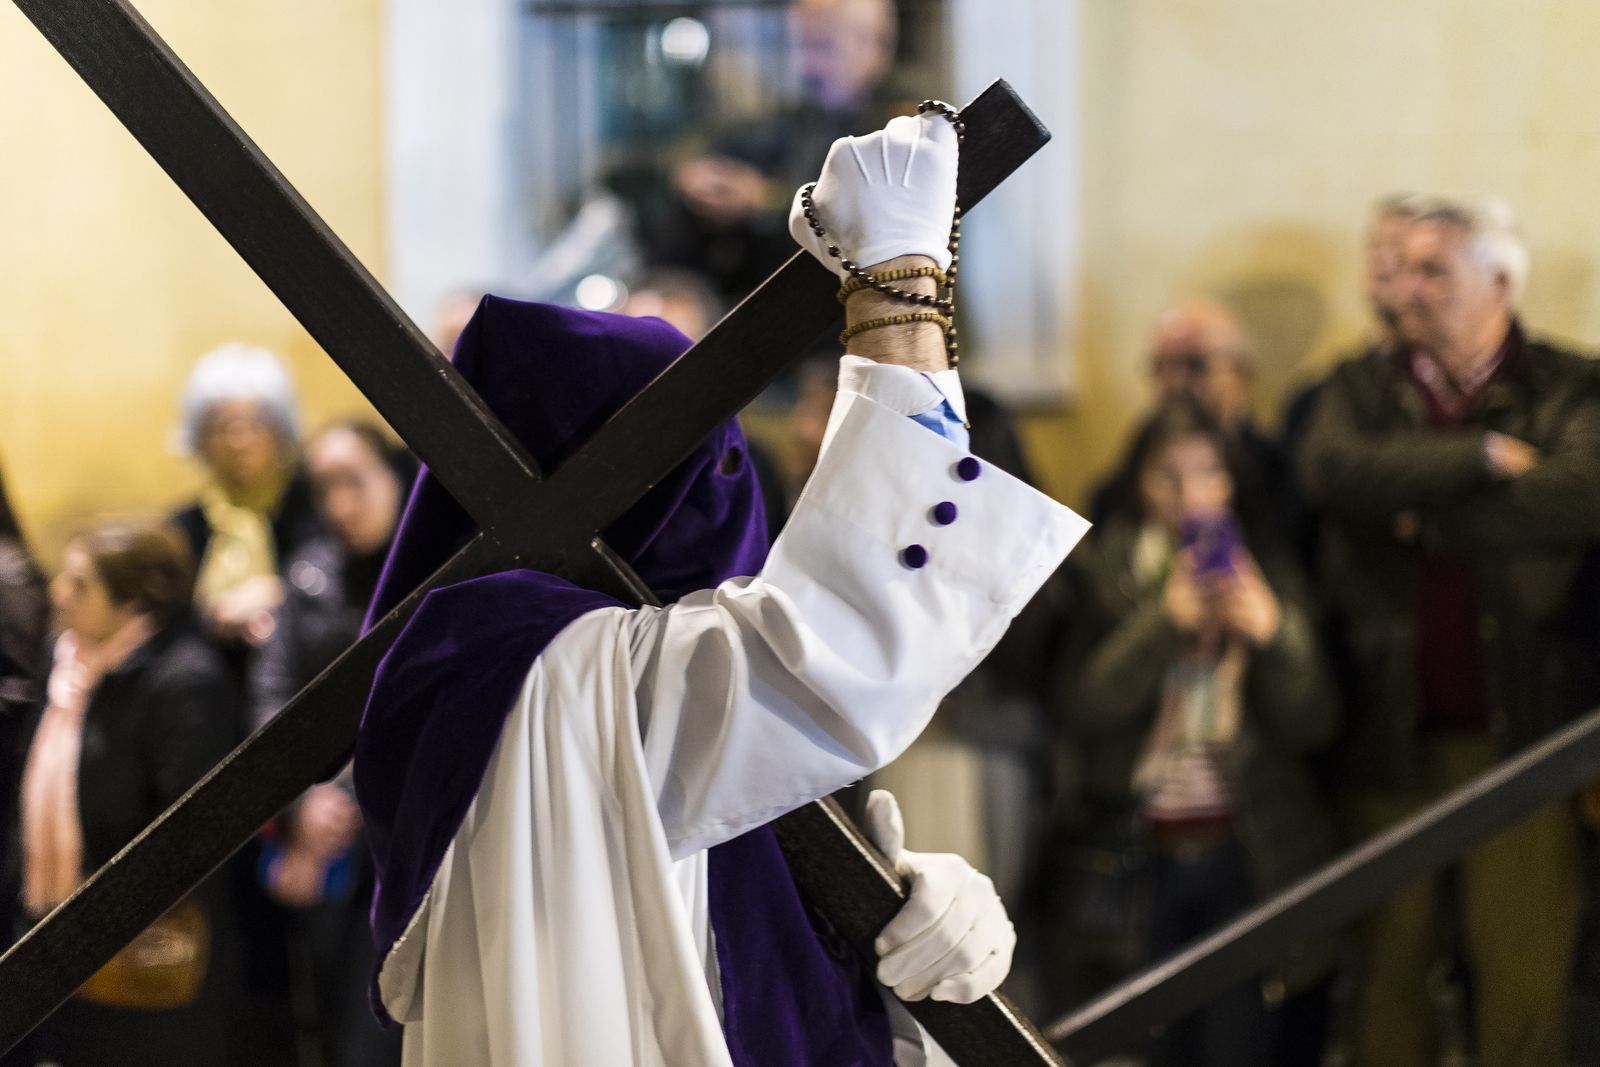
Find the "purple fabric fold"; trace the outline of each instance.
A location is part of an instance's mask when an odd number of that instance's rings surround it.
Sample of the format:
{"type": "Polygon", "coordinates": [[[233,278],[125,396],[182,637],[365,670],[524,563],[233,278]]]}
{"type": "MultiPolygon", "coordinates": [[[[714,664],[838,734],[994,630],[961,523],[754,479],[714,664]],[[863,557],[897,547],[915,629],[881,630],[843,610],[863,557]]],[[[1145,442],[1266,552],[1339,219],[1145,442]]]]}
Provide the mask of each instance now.
{"type": "MultiPolygon", "coordinates": [[[[518,569],[448,586],[429,593],[380,664],[357,737],[354,777],[378,876],[371,916],[379,960],[386,958],[416,912],[477,793],[510,710],[533,662],[566,626],[583,614],[617,604],[612,598],[541,572],[518,569]]],[[[870,975],[846,950],[842,955],[798,896],[770,829],[762,828],[710,851],[711,914],[724,995],[724,1030],[739,1067],[886,1067],[893,1062],[889,1027],[870,975]]],[[[457,344],[455,366],[546,471],[551,470],[689,346],[687,338],[660,320],[636,319],[486,297],[457,344]]],[[[768,549],[760,491],[741,431],[734,421],[720,427],[603,534],[664,602],[760,569],[768,549]]],[[[419,475],[368,613],[368,623],[392,609],[475,533],[473,522],[425,468],[419,475]]],[[[375,973],[369,994],[380,1020],[391,1023],[379,1001],[375,973]]]]}
{"type": "Polygon", "coordinates": [[[821,915],[808,908],[800,897],[772,829],[763,826],[710,850],[709,902],[724,1008],[723,1027],[735,1065],[746,1067],[888,1067],[893,1063],[892,1034],[887,1012],[870,969],[821,915]]]}
{"type": "MultiPolygon", "coordinates": [[[[433,882],[447,850],[475,798],[516,695],[539,653],[573,620],[590,611],[618,605],[618,601],[544,573],[524,570],[497,574],[431,591],[381,662],[357,741],[353,773],[369,846],[376,861],[377,881],[370,917],[380,962],[402,935],[433,882]]],[[[375,973],[369,999],[380,1020],[389,1021],[377,992],[375,973]]]]}

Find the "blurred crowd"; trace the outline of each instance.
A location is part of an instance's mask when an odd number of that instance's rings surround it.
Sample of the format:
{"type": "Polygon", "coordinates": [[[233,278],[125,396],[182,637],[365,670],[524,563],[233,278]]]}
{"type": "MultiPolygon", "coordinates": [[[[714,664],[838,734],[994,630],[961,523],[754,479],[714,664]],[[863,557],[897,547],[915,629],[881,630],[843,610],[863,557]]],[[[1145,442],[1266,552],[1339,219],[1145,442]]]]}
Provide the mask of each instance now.
{"type": "MultiPolygon", "coordinates": [[[[183,438],[205,474],[196,497],[162,519],[92,518],[69,539],[48,585],[28,551],[14,514],[0,493],[0,726],[4,731],[6,833],[0,836],[0,908],[7,942],[47,913],[355,640],[414,472],[414,462],[380,426],[360,419],[337,420],[301,436],[297,400],[282,362],[269,351],[232,344],[207,354],[196,363],[181,401],[183,438]]],[[[111,961],[13,1056],[16,1063],[98,1064],[132,1061],[171,1064],[398,1064],[398,1035],[381,1031],[365,1009],[365,988],[374,956],[365,929],[371,872],[354,801],[343,777],[313,788],[268,825],[249,846],[111,961]]]]}
{"type": "MultiPolygon", "coordinates": [[[[1021,948],[1008,990],[1039,1018],[1050,1018],[1188,943],[1600,703],[1600,364],[1542,339],[1518,314],[1529,258],[1506,204],[1406,195],[1376,203],[1365,236],[1370,338],[1290,397],[1257,396],[1255,345],[1240,318],[1215,299],[1185,298],[1153,322],[1147,352],[1149,401],[1119,459],[1081,502],[1096,527],[914,746],[875,780],[900,796],[912,848],[957,851],[993,876],[1019,927],[1021,948]]],[[[272,352],[231,343],[198,359],[180,402],[183,438],[205,476],[193,498],[158,520],[88,520],[44,575],[0,489],[0,944],[21,935],[355,640],[417,466],[381,426],[355,417],[303,430],[291,377],[272,352]]],[[[1338,934],[1288,946],[1267,974],[1226,990],[1118,1061],[1156,1066],[1343,1065],[1514,1067],[1600,1061],[1600,929],[1592,928],[1598,876],[1595,806],[1583,798],[1551,804],[1338,934]]],[[[146,1062],[166,1064],[382,1065],[399,1063],[398,1033],[380,1030],[366,1008],[370,864],[348,781],[338,775],[306,792],[217,873],[100,971],[5,1064],[146,1062]]],[[[789,254],[787,201],[837,136],[881,123],[894,51],[894,7],[885,0],[796,0],[794,37],[803,93],[778,118],[716,132],[662,174],[610,176],[635,217],[644,265],[610,296],[614,310],[665,317],[694,339],[789,254]]],[[[774,536],[815,460],[834,390],[832,357],[802,362],[751,435],[774,536]]],[[[1031,482],[1029,459],[1006,408],[974,387],[968,395],[974,453],[1031,482]]],[[[440,343],[449,352],[475,295],[441,309],[440,343]]]]}
{"type": "MultiPolygon", "coordinates": [[[[1158,319],[1149,348],[1152,408],[1088,504],[1098,525],[1061,574],[1063,608],[1040,706],[1064,765],[1036,869],[1051,1002],[1073,1004],[1131,970],[1165,956],[1600,703],[1594,672],[1600,644],[1595,564],[1600,535],[1600,363],[1535,337],[1517,314],[1529,260],[1508,207],[1495,200],[1397,196],[1376,203],[1368,226],[1365,288],[1372,314],[1371,339],[1283,403],[1277,437],[1255,424],[1253,345],[1236,317],[1215,301],[1186,300],[1158,319]]],[[[1435,876],[1410,885],[1342,935],[1285,947],[1281,964],[1156,1036],[1145,1053],[1152,1064],[1555,1064],[1595,1062],[1592,1003],[1596,950],[1585,921],[1593,893],[1594,823],[1580,797],[1548,805],[1435,876]]]]}
{"type": "MultiPolygon", "coordinates": [[[[900,796],[914,847],[963,853],[995,878],[1023,935],[1010,990],[1038,1014],[1052,1015],[1174,951],[1600,702],[1600,364],[1532,337],[1516,313],[1528,259],[1504,204],[1404,196],[1377,204],[1367,237],[1372,339],[1284,403],[1281,434],[1257,424],[1252,341],[1235,314],[1211,299],[1185,299],[1157,319],[1147,354],[1151,400],[1121,456],[1083,503],[1096,528],[909,752],[877,777],[900,796]]],[[[303,434],[290,377],[272,352],[230,343],[197,361],[181,401],[183,439],[205,474],[196,495],[161,521],[92,520],[68,541],[48,584],[0,492],[0,750],[8,760],[0,896],[6,933],[16,936],[61,901],[247,734],[262,726],[357,637],[416,464],[376,423],[342,418],[303,434]]],[[[1409,887],[1347,933],[1285,947],[1280,963],[1155,1036],[1131,1061],[1161,1064],[1547,1064],[1588,1061],[1599,954],[1585,920],[1594,888],[1594,826],[1581,803],[1558,802],[1467,855],[1444,874],[1409,887]]],[[[398,1062],[397,1034],[380,1030],[367,1011],[369,862],[347,780],[337,775],[284,810],[244,851],[112,961],[35,1035],[16,1063],[105,1064],[135,1046],[160,1063],[377,1064],[398,1062]]],[[[816,457],[834,388],[831,359],[800,366],[783,417],[752,441],[775,535],[816,457]]],[[[708,283],[676,266],[633,290],[627,307],[702,333],[719,310],[708,283]]],[[[968,396],[975,453],[1029,481],[1029,462],[1005,407],[975,388],[968,396]]]]}

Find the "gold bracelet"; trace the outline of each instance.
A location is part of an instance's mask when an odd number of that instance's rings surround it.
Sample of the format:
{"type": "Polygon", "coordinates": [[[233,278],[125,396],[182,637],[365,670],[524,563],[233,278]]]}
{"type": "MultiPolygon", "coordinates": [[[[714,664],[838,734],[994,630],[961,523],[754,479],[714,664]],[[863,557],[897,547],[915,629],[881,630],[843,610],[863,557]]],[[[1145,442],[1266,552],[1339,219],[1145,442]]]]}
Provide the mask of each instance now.
{"type": "Polygon", "coordinates": [[[873,287],[875,283],[884,283],[922,277],[934,278],[937,287],[943,288],[948,284],[945,272],[936,267],[924,266],[922,267],[898,268],[861,277],[852,276],[846,280],[836,293],[836,297],[841,304],[845,304],[849,296],[856,292],[873,287]]]}
{"type": "Polygon", "coordinates": [[[938,324],[943,332],[949,333],[953,325],[951,318],[937,312],[909,312],[863,321],[847,327],[839,336],[839,343],[843,345],[848,343],[852,338],[870,330],[893,326],[927,322],[938,324]]]}

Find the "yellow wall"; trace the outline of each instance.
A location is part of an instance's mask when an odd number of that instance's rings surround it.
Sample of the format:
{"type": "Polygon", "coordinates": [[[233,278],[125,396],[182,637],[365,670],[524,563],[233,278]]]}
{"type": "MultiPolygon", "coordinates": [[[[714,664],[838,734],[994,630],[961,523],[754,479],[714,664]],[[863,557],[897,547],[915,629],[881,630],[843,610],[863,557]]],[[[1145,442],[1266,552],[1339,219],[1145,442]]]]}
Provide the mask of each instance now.
{"type": "Polygon", "coordinates": [[[1244,313],[1263,351],[1262,392],[1275,403],[1297,374],[1360,339],[1364,326],[1357,281],[1364,207],[1389,191],[1489,191],[1504,195],[1519,212],[1534,256],[1525,317],[1535,329],[1592,344],[1600,340],[1600,287],[1595,258],[1600,236],[1600,6],[1589,0],[1354,0],[1336,4],[1249,0],[1082,0],[1084,129],[1078,397],[1067,414],[1027,419],[1028,439],[1050,490],[1077,503],[1089,478],[1112,460],[1145,397],[1142,351],[1151,323],[1164,305],[1191,292],[1224,296],[1244,313]]]}
{"type": "MultiPolygon", "coordinates": [[[[1142,345],[1161,307],[1190,292],[1223,295],[1242,310],[1261,347],[1263,408],[1270,412],[1290,381],[1360,337],[1364,319],[1356,284],[1363,209],[1374,196],[1396,189],[1498,191],[1520,209],[1534,254],[1526,316],[1535,328],[1587,342],[1600,341],[1600,283],[1591,249],[1600,248],[1600,63],[1600,7],[1587,0],[1353,0],[1336,6],[1259,0],[1082,0],[1084,117],[1081,153],[1082,188],[1077,396],[1065,414],[1030,415],[1024,429],[1048,488],[1072,503],[1111,460],[1145,399],[1142,345]]],[[[92,510],[165,506],[193,487],[194,467],[167,449],[183,375],[195,355],[228,338],[270,345],[289,357],[311,422],[362,403],[338,372],[11,5],[0,7],[0,417],[0,460],[25,523],[49,555],[65,526],[92,510]]],[[[224,0],[218,3],[143,0],[145,14],[366,262],[383,274],[380,98],[381,0],[224,0]]]]}
{"type": "MultiPolygon", "coordinates": [[[[182,384],[193,358],[220,342],[236,339],[271,347],[285,356],[301,390],[307,423],[365,406],[355,390],[13,5],[0,3],[0,440],[0,463],[21,519],[47,558],[52,557],[66,528],[94,511],[164,509],[193,488],[194,465],[168,449],[182,384]]],[[[362,259],[379,272],[383,261],[380,123],[381,0],[138,0],[139,9],[362,259]]]]}

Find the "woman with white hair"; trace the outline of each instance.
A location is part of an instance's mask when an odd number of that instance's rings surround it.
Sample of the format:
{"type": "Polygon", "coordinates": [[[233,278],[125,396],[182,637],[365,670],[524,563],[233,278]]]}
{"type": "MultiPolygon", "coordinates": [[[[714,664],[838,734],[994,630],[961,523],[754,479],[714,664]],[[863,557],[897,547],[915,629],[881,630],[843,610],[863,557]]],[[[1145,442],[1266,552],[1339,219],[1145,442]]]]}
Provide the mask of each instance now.
{"type": "MultiPolygon", "coordinates": [[[[273,633],[277,609],[285,597],[280,565],[322,532],[309,484],[300,465],[298,404],[289,375],[278,357],[266,349],[231,342],[209,352],[196,361],[183,395],[181,432],[186,449],[204,465],[206,476],[192,503],[173,514],[172,523],[186,539],[195,568],[193,603],[196,614],[226,662],[239,696],[258,650],[273,633]]],[[[284,917],[254,881],[259,849],[253,844],[232,860],[229,904],[240,913],[241,954],[248,962],[251,1009],[229,1024],[255,1034],[259,1049],[279,1048],[291,1031],[284,917]]],[[[249,731],[242,701],[223,710],[235,735],[249,731]]],[[[263,1050],[259,1062],[270,1062],[272,1054],[263,1050]]]]}
{"type": "Polygon", "coordinates": [[[206,354],[194,365],[183,398],[183,437],[188,450],[202,462],[209,476],[192,503],[175,514],[173,521],[187,539],[197,565],[195,605],[211,632],[238,655],[262,643],[271,633],[273,612],[284,596],[277,568],[280,558],[320,532],[320,523],[297,461],[298,410],[292,384],[279,358],[267,350],[230,342],[206,354]]]}

